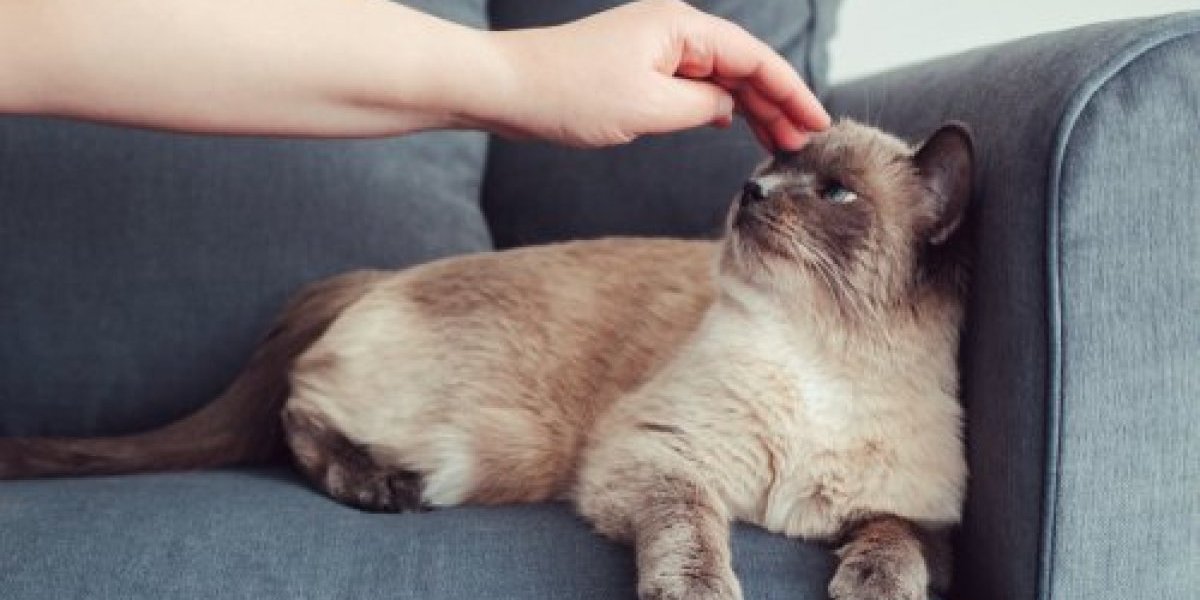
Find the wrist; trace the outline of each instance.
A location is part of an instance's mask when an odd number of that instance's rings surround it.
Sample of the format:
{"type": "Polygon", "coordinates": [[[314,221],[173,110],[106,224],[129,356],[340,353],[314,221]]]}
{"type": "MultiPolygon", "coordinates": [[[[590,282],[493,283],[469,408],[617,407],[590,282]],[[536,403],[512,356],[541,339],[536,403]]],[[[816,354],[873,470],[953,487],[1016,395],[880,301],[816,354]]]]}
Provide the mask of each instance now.
{"type": "Polygon", "coordinates": [[[453,119],[457,127],[482,129],[494,134],[512,138],[529,137],[526,125],[529,121],[532,100],[544,93],[537,89],[536,82],[529,69],[531,54],[528,48],[531,30],[501,31],[488,31],[470,30],[474,37],[466,43],[471,68],[460,71],[462,78],[453,100],[453,119]]]}
{"type": "Polygon", "coordinates": [[[392,41],[378,46],[393,49],[387,56],[387,63],[378,64],[371,77],[377,83],[381,72],[394,74],[383,78],[388,82],[385,95],[367,101],[397,114],[405,114],[409,131],[439,129],[482,129],[499,133],[500,123],[506,120],[503,106],[508,104],[515,86],[510,61],[502,55],[495,33],[440,19],[394,4],[394,8],[410,15],[388,34],[392,41]],[[396,40],[404,40],[398,47],[396,40]]]}

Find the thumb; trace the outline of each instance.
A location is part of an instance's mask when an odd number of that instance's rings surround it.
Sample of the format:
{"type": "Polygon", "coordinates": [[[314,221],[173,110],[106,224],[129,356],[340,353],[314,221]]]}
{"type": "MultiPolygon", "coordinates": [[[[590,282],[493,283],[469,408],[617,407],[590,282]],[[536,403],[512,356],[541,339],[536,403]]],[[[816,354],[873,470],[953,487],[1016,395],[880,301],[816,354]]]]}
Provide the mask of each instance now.
{"type": "Polygon", "coordinates": [[[665,105],[657,116],[657,122],[648,123],[648,133],[665,133],[717,123],[727,123],[733,119],[734,101],[728,90],[712,83],[672,77],[667,86],[668,91],[664,96],[665,105]]]}

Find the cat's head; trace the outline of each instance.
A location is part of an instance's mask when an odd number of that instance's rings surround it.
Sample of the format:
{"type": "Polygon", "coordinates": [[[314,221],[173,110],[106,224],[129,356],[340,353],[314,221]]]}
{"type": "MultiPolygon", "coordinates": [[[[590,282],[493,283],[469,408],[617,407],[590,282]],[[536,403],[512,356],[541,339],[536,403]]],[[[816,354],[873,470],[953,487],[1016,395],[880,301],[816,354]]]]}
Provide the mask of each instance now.
{"type": "Polygon", "coordinates": [[[971,134],[962,123],[946,123],[915,149],[889,134],[849,120],[841,120],[796,152],[780,154],[757,168],[732,206],[721,264],[722,275],[777,293],[799,297],[821,292],[845,309],[898,306],[928,284],[948,284],[959,292],[963,278],[962,246],[956,234],[968,205],[972,185],[973,155],[971,134]]]}

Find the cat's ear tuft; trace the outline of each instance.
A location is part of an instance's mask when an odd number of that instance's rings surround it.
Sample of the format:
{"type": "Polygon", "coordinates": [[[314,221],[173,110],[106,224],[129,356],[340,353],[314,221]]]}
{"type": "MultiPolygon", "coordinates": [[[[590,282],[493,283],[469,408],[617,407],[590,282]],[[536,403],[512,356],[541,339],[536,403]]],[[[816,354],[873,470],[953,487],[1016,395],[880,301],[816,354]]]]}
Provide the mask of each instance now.
{"type": "Polygon", "coordinates": [[[936,245],[945,243],[958,228],[964,217],[971,197],[974,156],[974,146],[971,131],[964,123],[952,121],[943,125],[926,140],[917,152],[913,160],[918,171],[924,188],[936,204],[937,219],[928,236],[929,242],[936,245]]]}

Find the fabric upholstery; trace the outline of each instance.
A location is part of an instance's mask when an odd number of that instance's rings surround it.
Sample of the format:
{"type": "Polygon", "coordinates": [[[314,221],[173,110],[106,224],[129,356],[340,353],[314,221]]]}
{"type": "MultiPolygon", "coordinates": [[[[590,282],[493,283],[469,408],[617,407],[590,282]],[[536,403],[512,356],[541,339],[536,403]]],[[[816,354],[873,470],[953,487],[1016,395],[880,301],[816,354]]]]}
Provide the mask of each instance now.
{"type": "MultiPolygon", "coordinates": [[[[393,267],[490,247],[490,235],[477,205],[486,141],[479,133],[428,134],[399,140],[347,142],[181,136],[45,119],[0,118],[0,353],[0,435],[117,433],[142,429],[173,419],[212,397],[232,378],[287,295],[304,282],[352,268],[393,267]]],[[[338,505],[297,482],[289,471],[228,471],[0,483],[0,597],[10,600],[54,598],[190,599],[195,598],[627,598],[633,596],[634,568],[630,551],[597,536],[564,505],[456,509],[411,515],[372,515],[338,505]]],[[[735,562],[749,598],[823,599],[832,563],[827,549],[740,526],[735,535],[735,562]]],[[[738,152],[746,165],[758,156],[748,136],[729,145],[706,133],[693,157],[715,165],[738,152]]],[[[483,0],[415,3],[425,10],[477,26],[485,23],[483,0]]],[[[773,42],[819,58],[822,46],[806,36],[805,21],[779,28],[773,42]]],[[[770,2],[764,25],[793,13],[787,2],[770,2]]],[[[540,3],[549,18],[565,20],[569,3],[540,3]]],[[[644,183],[661,180],[659,172],[647,172],[644,183]]],[[[822,69],[816,57],[804,68],[822,69]]],[[[675,227],[664,215],[663,233],[675,227]]]]}
{"type": "Polygon", "coordinates": [[[1102,24],[982,49],[837,87],[828,98],[832,108],[918,139],[947,119],[965,120],[976,131],[979,172],[971,225],[977,242],[976,270],[963,353],[971,479],[965,524],[959,544],[961,597],[979,599],[1194,598],[1200,588],[1200,520],[1200,453],[1197,448],[1200,407],[1200,274],[1195,262],[1200,253],[1200,167],[1195,139],[1200,126],[1200,12],[1145,20],[1102,24]]]}
{"type": "MultiPolygon", "coordinates": [[[[947,118],[966,120],[976,132],[980,172],[969,226],[977,241],[976,272],[962,361],[972,475],[966,518],[957,549],[960,599],[1193,598],[1200,587],[1200,494],[1200,401],[1200,269],[1200,176],[1195,133],[1200,130],[1200,13],[1087,27],[986,48],[837,87],[828,96],[831,108],[917,139],[947,118]]],[[[309,142],[176,136],[49,120],[0,118],[0,435],[114,433],[165,422],[211,397],[231,378],[286,295],[303,282],[348,268],[401,265],[488,247],[490,237],[476,205],[485,141],[479,134],[446,134],[365,142],[309,142]]],[[[302,598],[347,597],[454,598],[631,597],[634,571],[628,550],[601,540],[563,506],[468,508],[413,515],[370,515],[339,506],[278,471],[222,471],[113,478],[0,483],[0,598],[302,598]]],[[[502,246],[617,233],[700,235],[713,232],[729,198],[759,153],[749,136],[693,132],[593,154],[495,140],[490,154],[485,202],[495,238],[502,246]]],[[[742,526],[735,535],[735,559],[749,598],[822,598],[832,564],[827,551],[742,526]]],[[[750,16],[749,3],[709,2],[782,48],[819,86],[834,2],[754,2],[768,17],[750,16]]],[[[533,3],[492,0],[491,14],[502,27],[561,21],[591,9],[573,2],[533,3]]],[[[427,2],[424,9],[482,25],[483,1],[427,2]]]]}
{"type": "MultiPolygon", "coordinates": [[[[193,600],[197,598],[280,600],[345,598],[530,600],[556,598],[605,600],[634,597],[634,567],[631,550],[598,537],[563,504],[457,509],[398,515],[365,513],[337,504],[294,480],[289,474],[273,471],[216,471],[97,479],[0,483],[0,531],[4,532],[0,557],[0,595],[7,600],[45,600],[49,598],[147,600],[193,600]]],[[[747,527],[738,527],[734,541],[735,567],[742,579],[747,599],[822,600],[832,564],[829,551],[747,527]]]]}
{"type": "MultiPolygon", "coordinates": [[[[731,200],[752,167],[766,155],[740,120],[735,132],[700,129],[674,135],[647,137],[622,147],[600,150],[574,150],[541,143],[494,140],[490,149],[483,205],[497,246],[504,247],[617,234],[704,237],[716,235],[731,200]]],[[[818,90],[825,80],[825,49],[839,2],[827,0],[703,0],[692,3],[703,10],[732,19],[783,53],[818,90]]],[[[614,0],[575,0],[536,4],[519,0],[492,0],[489,8],[494,28],[512,28],[559,23],[621,3],[614,0]]]]}
{"type": "MultiPolygon", "coordinates": [[[[181,136],[46,119],[1,118],[0,127],[0,323],[0,435],[116,433],[140,429],[171,420],[213,397],[230,381],[287,296],[303,284],[330,274],[366,267],[398,267],[446,255],[490,249],[490,239],[477,204],[487,141],[481,133],[434,133],[377,141],[309,141],[181,136]]],[[[414,3],[440,15],[478,26],[485,24],[484,0],[440,2],[414,3]]]]}

